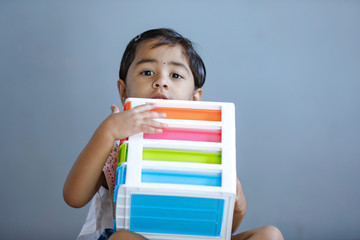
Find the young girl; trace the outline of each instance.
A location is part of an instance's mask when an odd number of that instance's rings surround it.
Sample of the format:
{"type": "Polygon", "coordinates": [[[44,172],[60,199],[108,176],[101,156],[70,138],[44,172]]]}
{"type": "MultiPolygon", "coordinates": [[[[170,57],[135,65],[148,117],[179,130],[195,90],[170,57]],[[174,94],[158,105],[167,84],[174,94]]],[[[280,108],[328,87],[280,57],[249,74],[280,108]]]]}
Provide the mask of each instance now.
{"type": "MultiPolygon", "coordinates": [[[[137,234],[124,230],[113,232],[112,228],[113,212],[113,199],[119,140],[141,132],[148,133],[161,133],[166,124],[153,120],[157,118],[164,118],[166,114],[150,111],[157,106],[151,104],[145,104],[122,113],[116,105],[111,106],[112,114],[103,121],[97,129],[90,140],[76,160],[64,184],[63,193],[64,199],[67,204],[76,208],[82,207],[92,200],[87,219],[78,238],[79,240],[86,239],[123,239],[127,240],[134,239],[147,239],[137,234]]],[[[194,49],[190,41],[171,29],[153,29],[140,34],[130,41],[124,53],[121,63],[117,85],[122,103],[129,97],[148,98],[154,98],[197,101],[201,99],[202,89],[206,74],[204,63],[194,49]]],[[[283,239],[279,230],[271,226],[266,226],[233,236],[232,239],[283,239]]],[[[242,220],[246,211],[246,200],[238,180],[237,193],[233,221],[232,232],[236,231],[242,220]]]]}

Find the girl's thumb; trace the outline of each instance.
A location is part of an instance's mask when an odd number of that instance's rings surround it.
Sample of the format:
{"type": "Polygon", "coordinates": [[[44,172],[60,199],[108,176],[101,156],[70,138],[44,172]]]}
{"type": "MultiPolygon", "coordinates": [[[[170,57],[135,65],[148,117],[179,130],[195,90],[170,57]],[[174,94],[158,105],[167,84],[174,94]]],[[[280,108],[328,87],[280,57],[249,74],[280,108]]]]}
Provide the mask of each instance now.
{"type": "Polygon", "coordinates": [[[120,110],[116,105],[112,104],[111,107],[112,113],[119,113],[120,111],[120,110]]]}

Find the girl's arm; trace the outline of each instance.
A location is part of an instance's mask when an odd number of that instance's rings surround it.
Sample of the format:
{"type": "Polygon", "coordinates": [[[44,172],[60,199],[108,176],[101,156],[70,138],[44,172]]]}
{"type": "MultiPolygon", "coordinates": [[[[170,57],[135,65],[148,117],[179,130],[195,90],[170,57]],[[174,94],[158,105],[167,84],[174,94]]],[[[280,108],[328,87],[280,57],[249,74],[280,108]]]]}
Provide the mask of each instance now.
{"type": "Polygon", "coordinates": [[[125,112],[120,112],[116,106],[112,105],[112,114],[102,122],[76,160],[65,182],[63,189],[63,196],[66,203],[71,206],[77,208],[86,205],[92,198],[104,181],[104,176],[102,172],[105,162],[111,150],[115,140],[119,139],[123,139],[140,132],[151,133],[160,133],[167,125],[153,120],[154,118],[162,118],[166,116],[165,114],[156,112],[148,111],[156,107],[154,104],[146,104],[134,108],[125,112]]]}
{"type": "Polygon", "coordinates": [[[234,234],[242,221],[246,212],[247,206],[247,204],[246,199],[241,186],[239,179],[237,179],[237,186],[235,204],[233,217],[232,232],[234,234]]]}

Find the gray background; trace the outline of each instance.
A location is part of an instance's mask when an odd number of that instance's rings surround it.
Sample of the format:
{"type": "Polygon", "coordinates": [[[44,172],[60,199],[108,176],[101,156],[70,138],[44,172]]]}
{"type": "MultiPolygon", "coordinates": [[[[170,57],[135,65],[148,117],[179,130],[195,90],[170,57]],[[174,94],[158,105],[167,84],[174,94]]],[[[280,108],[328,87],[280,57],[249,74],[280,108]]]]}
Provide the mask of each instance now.
{"type": "Polygon", "coordinates": [[[198,44],[198,49],[208,69],[208,77],[204,89],[203,100],[235,102],[237,111],[237,171],[248,200],[248,210],[239,232],[266,225],[274,225],[281,229],[286,239],[360,239],[360,192],[359,187],[360,173],[360,2],[343,0],[273,1],[207,1],[203,0],[161,1],[19,1],[1,0],[0,5],[0,76],[1,132],[0,157],[1,210],[0,225],[1,239],[75,239],[85,219],[88,207],[73,209],[67,206],[62,199],[62,186],[68,172],[77,156],[101,121],[110,113],[110,104],[120,104],[116,84],[120,59],[128,41],[137,34],[151,28],[171,27],[198,44]]]}

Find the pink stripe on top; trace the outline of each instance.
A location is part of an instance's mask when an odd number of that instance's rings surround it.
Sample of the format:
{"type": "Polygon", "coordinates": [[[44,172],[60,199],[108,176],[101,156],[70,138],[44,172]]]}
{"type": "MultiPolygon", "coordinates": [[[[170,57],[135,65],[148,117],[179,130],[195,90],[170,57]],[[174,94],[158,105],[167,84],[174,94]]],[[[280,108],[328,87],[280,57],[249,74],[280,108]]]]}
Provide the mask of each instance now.
{"type": "Polygon", "coordinates": [[[159,134],[150,134],[144,133],[143,137],[145,138],[143,139],[155,139],[176,140],[194,141],[215,142],[221,142],[221,130],[204,130],[182,129],[175,129],[167,128],[162,130],[164,131],[163,132],[159,134]]]}

